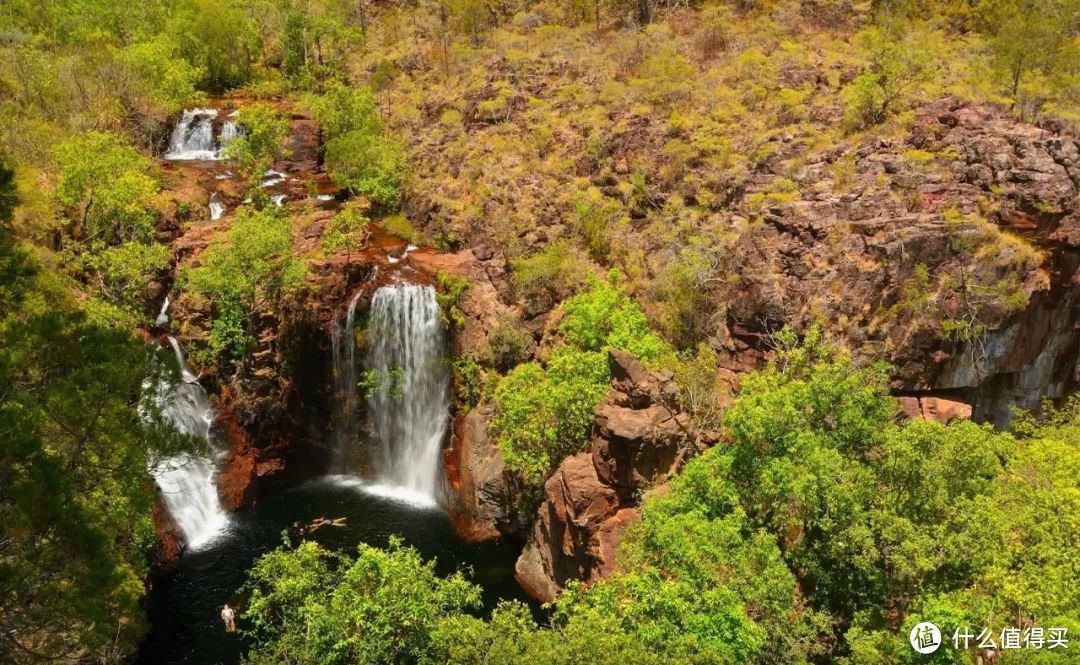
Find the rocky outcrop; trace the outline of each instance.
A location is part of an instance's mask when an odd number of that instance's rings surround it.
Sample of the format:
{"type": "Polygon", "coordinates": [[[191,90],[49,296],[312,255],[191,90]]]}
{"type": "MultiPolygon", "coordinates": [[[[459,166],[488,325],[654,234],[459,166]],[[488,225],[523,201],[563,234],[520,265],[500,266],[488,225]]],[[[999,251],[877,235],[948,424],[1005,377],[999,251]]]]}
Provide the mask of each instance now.
{"type": "Polygon", "coordinates": [[[469,540],[483,540],[517,532],[523,528],[515,506],[519,495],[517,479],[506,468],[498,447],[489,435],[489,425],[494,409],[489,405],[481,405],[455,420],[452,447],[456,464],[447,464],[448,472],[455,487],[455,500],[451,506],[451,512],[461,534],[469,540]]]}
{"type": "Polygon", "coordinates": [[[162,503],[160,498],[156,498],[153,506],[152,517],[157,535],[157,544],[150,552],[149,558],[152,566],[158,571],[169,572],[175,569],[179,562],[183,549],[183,536],[178,525],[172,516],[162,503]]]}
{"type": "Polygon", "coordinates": [[[534,597],[545,602],[552,600],[568,580],[594,580],[609,574],[616,568],[615,552],[624,530],[639,518],[637,504],[640,490],[664,479],[678,469],[685,457],[696,448],[687,417],[675,410],[678,392],[671,375],[651,372],[629,354],[616,350],[609,351],[609,364],[613,378],[611,390],[595,411],[594,436],[590,450],[565,459],[545,484],[543,498],[530,539],[514,570],[518,581],[534,597]]]}
{"type": "Polygon", "coordinates": [[[970,419],[973,411],[971,405],[962,402],[931,396],[902,396],[897,398],[903,413],[908,419],[922,419],[946,424],[956,419],[970,419]]]}
{"type": "Polygon", "coordinates": [[[777,175],[758,173],[747,184],[747,201],[764,194],[763,208],[744,212],[762,223],[747,225],[731,249],[735,281],[714,287],[716,302],[724,304],[725,328],[713,339],[724,368],[739,372],[759,365],[773,333],[787,323],[801,329],[815,321],[827,321],[829,334],[865,357],[890,360],[894,368],[891,387],[902,395],[948,393],[972,404],[974,418],[1005,424],[1012,403],[1033,407],[1041,395],[1060,396],[1078,383],[1077,330],[1080,323],[1080,209],[1077,204],[1080,151],[1076,139],[1016,121],[1004,110],[946,99],[923,110],[906,137],[875,137],[810,156],[796,179],[797,199],[789,202],[766,194],[777,175]],[[965,333],[950,338],[942,331],[946,320],[965,326],[965,333]],[[1020,307],[1000,293],[1021,297],[1020,307]]]}

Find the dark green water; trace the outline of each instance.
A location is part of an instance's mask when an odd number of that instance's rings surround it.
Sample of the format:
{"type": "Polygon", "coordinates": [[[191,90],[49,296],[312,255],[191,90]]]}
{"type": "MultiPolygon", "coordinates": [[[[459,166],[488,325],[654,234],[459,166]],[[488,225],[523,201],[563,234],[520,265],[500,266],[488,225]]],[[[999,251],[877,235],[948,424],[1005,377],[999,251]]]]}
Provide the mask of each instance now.
{"type": "Polygon", "coordinates": [[[241,598],[235,595],[254,559],[282,544],[282,532],[295,522],[310,523],[315,517],[347,517],[347,528],[324,527],[310,537],[330,549],[352,551],[361,542],[383,547],[391,535],[399,535],[426,558],[436,558],[438,571],[445,575],[465,566],[473,570],[472,580],[483,587],[486,608],[490,610],[501,599],[528,600],[513,578],[513,566],[521,544],[509,542],[469,544],[459,539],[446,515],[439,508],[419,508],[407,503],[378,497],[330,479],[318,480],[265,499],[252,508],[233,514],[226,530],[219,538],[198,550],[185,553],[175,574],[153,580],[149,611],[152,628],[136,659],[141,665],[226,665],[240,662],[245,645],[239,633],[226,634],[218,613],[225,602],[242,610],[241,598]]]}

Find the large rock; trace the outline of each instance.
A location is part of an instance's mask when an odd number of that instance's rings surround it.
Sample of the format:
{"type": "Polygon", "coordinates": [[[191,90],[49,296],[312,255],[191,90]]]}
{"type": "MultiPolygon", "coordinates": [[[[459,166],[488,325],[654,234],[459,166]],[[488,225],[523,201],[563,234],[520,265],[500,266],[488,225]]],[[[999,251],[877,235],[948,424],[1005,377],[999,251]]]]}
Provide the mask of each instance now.
{"type": "Polygon", "coordinates": [[[452,508],[455,523],[462,535],[471,540],[483,540],[517,532],[520,528],[516,507],[517,494],[513,478],[507,471],[499,449],[489,435],[489,426],[493,411],[491,405],[483,405],[456,419],[454,429],[454,443],[457,464],[447,466],[456,470],[456,501],[452,508]]]}
{"type": "MultiPolygon", "coordinates": [[[[790,177],[798,184],[798,199],[753,210],[737,208],[732,223],[741,232],[729,252],[734,280],[716,280],[711,299],[723,305],[724,329],[711,340],[724,368],[740,373],[761,364],[775,332],[787,324],[801,330],[815,321],[828,321],[831,337],[867,358],[888,360],[893,367],[892,389],[907,396],[946,393],[972,405],[973,418],[1006,424],[1012,404],[1035,406],[1041,396],[1060,397],[1080,383],[1080,344],[1074,331],[1080,328],[1080,207],[1077,196],[1080,179],[1080,149],[1076,137],[1019,122],[1005,109],[945,99],[922,109],[908,135],[871,136],[804,156],[804,166],[790,177]],[[942,319],[972,314],[959,311],[965,302],[946,283],[960,275],[988,290],[1007,277],[1027,296],[1027,306],[1014,310],[987,297],[979,304],[976,323],[987,332],[968,344],[944,337],[942,319]],[[984,251],[957,251],[957,234],[1002,240],[984,251]],[[921,265],[930,281],[926,301],[918,302],[916,273],[921,265]],[[969,221],[958,227],[956,212],[969,221]]],[[[742,202],[767,191],[777,174],[761,171],[748,175],[742,202]]]]}
{"type": "Polygon", "coordinates": [[[548,603],[569,580],[595,580],[617,569],[615,553],[624,530],[638,519],[637,502],[642,488],[666,479],[695,448],[695,437],[685,416],[677,411],[677,390],[670,375],[651,372],[627,352],[609,351],[609,365],[613,379],[611,390],[595,411],[594,437],[589,450],[565,459],[545,484],[543,498],[530,539],[515,568],[516,577],[529,594],[548,603]]]}
{"type": "Polygon", "coordinates": [[[970,419],[972,415],[972,406],[962,402],[929,396],[902,396],[897,398],[902,410],[908,419],[921,419],[938,422],[945,424],[958,419],[970,419]]]}

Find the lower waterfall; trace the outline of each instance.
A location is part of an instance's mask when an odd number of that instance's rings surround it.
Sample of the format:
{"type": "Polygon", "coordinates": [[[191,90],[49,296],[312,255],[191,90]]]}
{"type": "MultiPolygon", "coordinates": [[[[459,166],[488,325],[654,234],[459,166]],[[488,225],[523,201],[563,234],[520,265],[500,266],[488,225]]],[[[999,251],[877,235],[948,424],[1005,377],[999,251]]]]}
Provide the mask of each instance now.
{"type": "Polygon", "coordinates": [[[450,400],[449,388],[450,374],[446,359],[446,340],[434,289],[429,286],[397,284],[380,287],[374,294],[365,333],[364,375],[357,375],[355,352],[356,297],[351,301],[343,326],[334,336],[335,387],[339,410],[335,436],[332,472],[342,474],[358,471],[359,446],[357,412],[362,402],[358,383],[363,383],[367,393],[367,404],[372,424],[372,437],[367,451],[374,475],[373,479],[340,478],[343,483],[358,487],[368,492],[418,505],[435,506],[443,483],[442,447],[448,427],[450,400]]]}
{"type": "MultiPolygon", "coordinates": [[[[165,507],[176,522],[182,533],[187,547],[196,548],[214,538],[224,526],[228,518],[221,505],[214,479],[216,468],[214,459],[185,453],[163,460],[152,469],[165,507]]],[[[205,391],[191,372],[187,369],[181,349],[176,339],[170,336],[169,340],[181,370],[181,381],[174,385],[164,385],[157,388],[157,400],[165,418],[183,432],[212,443],[210,428],[214,418],[214,413],[205,391]]]]}

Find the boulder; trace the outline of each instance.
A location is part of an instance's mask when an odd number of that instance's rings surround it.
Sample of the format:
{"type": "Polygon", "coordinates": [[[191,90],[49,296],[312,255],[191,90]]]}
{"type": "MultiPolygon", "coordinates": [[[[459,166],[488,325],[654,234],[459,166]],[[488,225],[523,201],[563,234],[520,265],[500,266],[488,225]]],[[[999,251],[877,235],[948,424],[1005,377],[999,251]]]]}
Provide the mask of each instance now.
{"type": "Polygon", "coordinates": [[[453,508],[455,523],[463,536],[470,540],[483,540],[517,532],[520,527],[516,512],[517,494],[510,474],[508,474],[499,449],[489,437],[489,425],[494,410],[490,405],[483,405],[456,419],[454,428],[457,457],[457,500],[453,508]]]}
{"type": "Polygon", "coordinates": [[[938,422],[945,424],[957,419],[971,419],[973,410],[971,405],[962,402],[929,396],[902,396],[897,399],[905,416],[910,419],[921,419],[938,422]]]}

